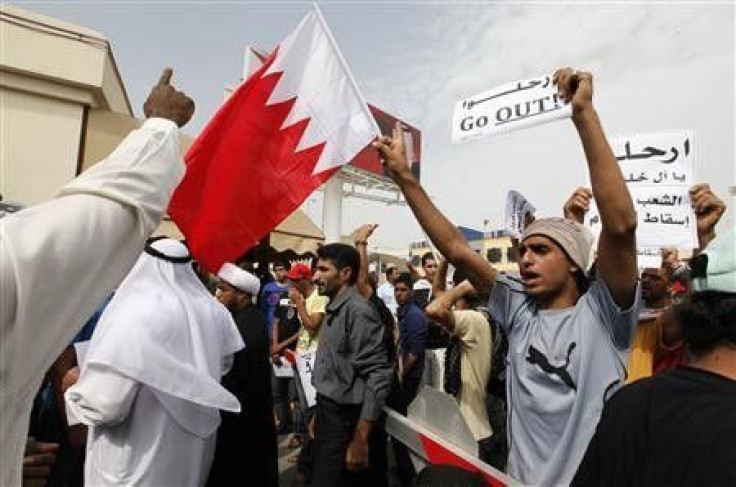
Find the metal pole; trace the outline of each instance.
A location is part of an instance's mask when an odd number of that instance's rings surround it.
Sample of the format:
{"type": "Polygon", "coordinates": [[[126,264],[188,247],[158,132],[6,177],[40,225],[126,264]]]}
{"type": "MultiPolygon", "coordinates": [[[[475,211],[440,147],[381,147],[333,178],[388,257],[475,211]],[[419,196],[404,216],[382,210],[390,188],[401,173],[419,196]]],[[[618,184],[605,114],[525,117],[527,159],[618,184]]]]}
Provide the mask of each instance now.
{"type": "Polygon", "coordinates": [[[342,213],[342,189],[343,181],[338,172],[324,184],[323,213],[323,229],[326,243],[340,242],[342,213]]]}

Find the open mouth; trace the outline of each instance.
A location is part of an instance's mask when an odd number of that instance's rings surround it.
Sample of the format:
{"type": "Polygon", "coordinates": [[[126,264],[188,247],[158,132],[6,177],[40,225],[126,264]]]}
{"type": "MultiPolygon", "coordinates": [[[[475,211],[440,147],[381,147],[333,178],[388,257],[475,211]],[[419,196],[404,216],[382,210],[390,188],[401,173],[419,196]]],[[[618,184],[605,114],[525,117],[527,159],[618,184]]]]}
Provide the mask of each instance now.
{"type": "Polygon", "coordinates": [[[525,286],[531,286],[536,284],[541,277],[538,273],[530,271],[526,271],[521,273],[522,281],[525,286]]]}

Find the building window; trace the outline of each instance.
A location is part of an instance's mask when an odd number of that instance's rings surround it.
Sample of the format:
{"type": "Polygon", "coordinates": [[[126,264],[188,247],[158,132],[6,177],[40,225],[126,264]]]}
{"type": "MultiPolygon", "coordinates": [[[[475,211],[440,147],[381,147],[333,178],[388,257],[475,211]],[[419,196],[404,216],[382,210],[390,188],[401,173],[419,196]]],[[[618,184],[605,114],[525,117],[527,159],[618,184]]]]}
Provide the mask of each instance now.
{"type": "Polygon", "coordinates": [[[492,248],[487,251],[487,260],[491,263],[497,263],[501,262],[502,258],[502,250],[499,248],[492,248]]]}
{"type": "Polygon", "coordinates": [[[511,246],[506,249],[507,251],[507,258],[508,262],[518,262],[518,255],[517,248],[513,246],[511,246]]]}

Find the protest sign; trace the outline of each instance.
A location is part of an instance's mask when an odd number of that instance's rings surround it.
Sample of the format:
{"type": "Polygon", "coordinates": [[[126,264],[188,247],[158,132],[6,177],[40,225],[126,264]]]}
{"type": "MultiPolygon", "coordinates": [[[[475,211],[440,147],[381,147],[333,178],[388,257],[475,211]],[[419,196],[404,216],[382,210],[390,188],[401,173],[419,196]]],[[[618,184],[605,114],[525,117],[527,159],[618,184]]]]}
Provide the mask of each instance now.
{"type": "Polygon", "coordinates": [[[521,193],[515,190],[510,190],[507,195],[505,211],[505,220],[506,228],[513,238],[519,238],[523,233],[525,221],[527,215],[534,216],[536,209],[521,193]]]}
{"type": "Polygon", "coordinates": [[[452,139],[455,143],[485,136],[524,128],[571,116],[571,107],[559,98],[551,74],[535,78],[506,84],[457,102],[453,113],[452,139]]]}
{"type": "MultiPolygon", "coordinates": [[[[691,207],[688,188],[680,186],[636,186],[628,188],[636,210],[638,223],[636,235],[637,247],[652,247],[656,248],[669,247],[683,249],[691,249],[697,247],[696,220],[691,207]]],[[[601,228],[600,216],[596,205],[593,201],[585,219],[586,224],[595,235],[599,235],[601,228]]]]}
{"type": "MultiPolygon", "coordinates": [[[[647,267],[658,266],[660,262],[659,249],[663,247],[690,249],[697,247],[697,222],[691,206],[689,189],[694,183],[694,133],[689,131],[641,134],[610,139],[611,147],[619,163],[637,213],[637,244],[641,266],[646,261],[647,267]]],[[[584,220],[596,236],[601,230],[600,216],[594,201],[584,220]]]]}
{"type": "Polygon", "coordinates": [[[316,405],[316,390],[313,385],[312,382],[313,367],[316,354],[316,349],[304,352],[297,353],[297,360],[296,364],[303,390],[309,407],[316,405]]]}
{"type": "Polygon", "coordinates": [[[293,369],[293,365],[287,361],[282,359],[280,364],[272,364],[274,375],[278,378],[293,378],[294,376],[293,369]]]}
{"type": "Polygon", "coordinates": [[[611,139],[610,143],[613,151],[618,161],[625,179],[630,188],[634,186],[661,185],[682,185],[688,188],[694,184],[693,176],[694,166],[694,135],[692,131],[683,131],[679,132],[665,132],[645,134],[611,139]]]}
{"type": "Polygon", "coordinates": [[[640,269],[649,268],[660,268],[662,264],[661,248],[651,247],[641,247],[637,249],[637,265],[640,269]]]}

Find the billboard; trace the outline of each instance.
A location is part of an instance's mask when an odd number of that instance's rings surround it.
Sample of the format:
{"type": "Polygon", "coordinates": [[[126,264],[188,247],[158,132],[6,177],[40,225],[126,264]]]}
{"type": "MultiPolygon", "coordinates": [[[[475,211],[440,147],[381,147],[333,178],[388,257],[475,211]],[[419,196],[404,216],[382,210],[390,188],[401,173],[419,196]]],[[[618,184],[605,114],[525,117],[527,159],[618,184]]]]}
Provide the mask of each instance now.
{"type": "MultiPolygon", "coordinates": [[[[421,132],[416,128],[369,103],[368,106],[383,135],[391,135],[394,126],[397,121],[401,121],[405,130],[405,143],[407,151],[407,158],[411,166],[412,173],[420,181],[421,132]]],[[[349,164],[357,168],[382,177],[388,177],[376,150],[368,145],[352,159],[349,164]]],[[[260,68],[267,58],[267,54],[249,45],[244,49],[243,81],[249,77],[260,68]]],[[[226,88],[226,99],[232,91],[226,88]]]]}
{"type": "MultiPolygon", "coordinates": [[[[394,126],[397,121],[401,121],[405,131],[404,135],[407,152],[407,158],[411,166],[412,173],[420,181],[421,132],[416,128],[374,106],[369,103],[368,105],[383,135],[391,135],[394,126]]],[[[382,176],[388,177],[386,170],[383,166],[376,150],[372,146],[367,146],[352,159],[350,164],[360,169],[382,176]]]]}

